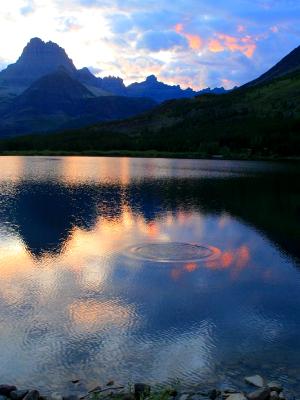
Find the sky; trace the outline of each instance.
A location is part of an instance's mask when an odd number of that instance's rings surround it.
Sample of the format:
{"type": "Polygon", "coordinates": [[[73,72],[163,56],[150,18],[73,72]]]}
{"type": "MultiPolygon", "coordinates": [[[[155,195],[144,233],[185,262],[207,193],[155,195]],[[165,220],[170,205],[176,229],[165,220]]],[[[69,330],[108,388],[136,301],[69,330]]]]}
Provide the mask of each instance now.
{"type": "Polygon", "coordinates": [[[144,80],[147,75],[155,74],[159,80],[171,84],[180,84],[183,88],[190,87],[198,90],[207,87],[216,87],[223,86],[227,88],[242,84],[260,75],[300,44],[300,0],[4,0],[1,2],[0,19],[0,69],[17,60],[27,42],[33,37],[39,37],[45,41],[54,41],[64,48],[77,68],[88,67],[98,76],[114,75],[123,78],[126,84],[144,80]]]}

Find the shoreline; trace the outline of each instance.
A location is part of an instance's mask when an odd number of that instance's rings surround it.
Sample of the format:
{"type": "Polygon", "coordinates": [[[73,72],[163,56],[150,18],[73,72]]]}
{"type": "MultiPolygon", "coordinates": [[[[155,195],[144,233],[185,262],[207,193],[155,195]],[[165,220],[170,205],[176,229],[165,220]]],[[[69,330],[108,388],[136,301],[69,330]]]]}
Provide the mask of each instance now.
{"type": "Polygon", "coordinates": [[[193,390],[183,389],[179,383],[172,386],[157,387],[142,383],[129,384],[126,386],[119,385],[112,381],[108,382],[103,386],[98,385],[89,390],[85,386],[81,387],[82,382],[78,379],[73,380],[69,383],[73,384],[74,390],[69,390],[69,394],[54,392],[49,395],[43,395],[36,389],[19,389],[14,385],[0,384],[0,399],[3,400],[296,400],[295,394],[287,391],[279,381],[269,381],[258,375],[252,375],[244,378],[243,386],[241,382],[241,389],[224,385],[218,388],[210,387],[206,389],[198,388],[194,388],[193,390]]]}
{"type": "Polygon", "coordinates": [[[117,157],[140,158],[160,158],[175,159],[198,160],[229,161],[259,161],[282,162],[300,162],[300,157],[259,156],[250,156],[238,154],[233,154],[229,156],[217,155],[207,155],[195,152],[190,153],[182,152],[163,152],[148,150],[150,151],[128,151],[124,150],[108,151],[101,151],[93,150],[74,152],[76,151],[55,151],[45,150],[41,151],[30,150],[26,151],[0,151],[0,156],[59,156],[82,157],[117,157]]]}

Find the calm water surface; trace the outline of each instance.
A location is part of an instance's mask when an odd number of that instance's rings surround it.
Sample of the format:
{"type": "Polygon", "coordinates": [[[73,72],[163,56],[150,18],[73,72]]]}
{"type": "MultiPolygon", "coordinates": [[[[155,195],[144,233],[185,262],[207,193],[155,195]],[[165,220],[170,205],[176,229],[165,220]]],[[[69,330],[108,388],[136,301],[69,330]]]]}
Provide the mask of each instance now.
{"type": "Polygon", "coordinates": [[[271,378],[279,378],[292,390],[300,390],[299,378],[300,374],[300,227],[300,167],[280,163],[116,158],[39,157],[1,157],[0,163],[0,381],[26,386],[36,386],[45,392],[70,390],[72,379],[81,378],[86,388],[113,379],[121,383],[145,381],[155,384],[171,383],[178,379],[188,385],[240,384],[244,375],[255,371],[271,378]]]}

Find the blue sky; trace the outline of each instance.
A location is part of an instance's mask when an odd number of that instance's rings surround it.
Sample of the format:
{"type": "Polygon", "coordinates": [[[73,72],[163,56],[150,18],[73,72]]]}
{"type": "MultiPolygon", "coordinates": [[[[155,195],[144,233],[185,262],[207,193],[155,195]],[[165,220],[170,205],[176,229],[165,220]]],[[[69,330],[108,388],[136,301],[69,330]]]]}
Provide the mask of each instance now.
{"type": "Polygon", "coordinates": [[[258,76],[289,52],[300,44],[300,1],[288,0],[135,0],[4,0],[0,13],[0,68],[15,61],[30,38],[37,36],[47,41],[52,40],[65,48],[77,67],[89,66],[99,76],[113,75],[122,77],[126,83],[143,80],[147,75],[154,74],[161,80],[169,83],[197,89],[209,86],[221,86],[230,87],[244,83],[258,76]]]}

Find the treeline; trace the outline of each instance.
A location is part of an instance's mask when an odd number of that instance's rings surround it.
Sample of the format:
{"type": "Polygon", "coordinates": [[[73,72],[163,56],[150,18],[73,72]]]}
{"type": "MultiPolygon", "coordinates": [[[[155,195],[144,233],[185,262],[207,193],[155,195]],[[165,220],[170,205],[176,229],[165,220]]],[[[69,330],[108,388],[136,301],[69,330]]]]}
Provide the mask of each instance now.
{"type": "Polygon", "coordinates": [[[196,153],[203,156],[216,155],[230,156],[237,154],[247,157],[256,156],[300,156],[300,72],[286,76],[264,85],[238,90],[219,96],[207,95],[192,99],[171,101],[164,103],[152,111],[130,119],[106,124],[102,123],[92,126],[76,130],[71,130],[56,134],[50,134],[32,135],[0,140],[0,152],[67,152],[71,153],[90,152],[105,152],[118,151],[137,152],[144,151],[178,153],[196,153]]]}
{"type": "Polygon", "coordinates": [[[137,151],[178,152],[195,152],[205,155],[211,155],[220,154],[226,156],[233,154],[257,155],[268,156],[274,155],[283,156],[300,156],[300,120],[287,120],[279,119],[269,120],[245,118],[231,121],[227,119],[225,123],[218,121],[200,127],[198,121],[187,120],[169,128],[162,128],[154,132],[145,129],[137,134],[131,135],[127,133],[116,132],[94,131],[90,129],[47,135],[31,135],[0,140],[0,152],[53,151],[79,152],[96,151],[114,151],[118,150],[137,151]]]}

